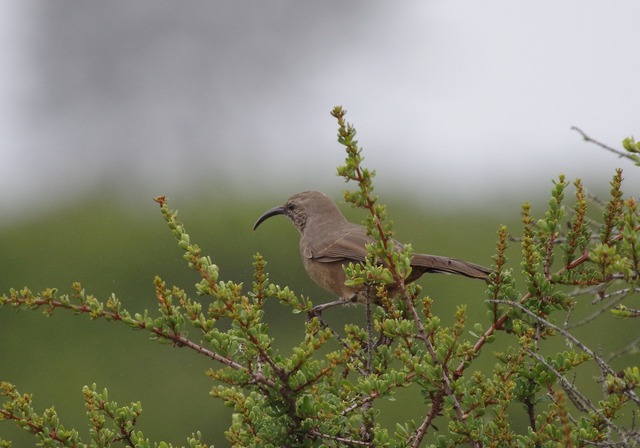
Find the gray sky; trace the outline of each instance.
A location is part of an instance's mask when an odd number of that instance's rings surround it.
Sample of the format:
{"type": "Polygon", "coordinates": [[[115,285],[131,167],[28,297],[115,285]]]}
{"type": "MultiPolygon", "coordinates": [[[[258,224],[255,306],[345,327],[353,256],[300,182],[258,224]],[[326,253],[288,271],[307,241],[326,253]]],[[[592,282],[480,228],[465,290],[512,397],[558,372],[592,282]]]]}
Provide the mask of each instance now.
{"type": "Polygon", "coordinates": [[[637,28],[640,6],[637,0],[605,2],[591,0],[521,2],[465,0],[461,1],[388,2],[296,1],[175,2],[168,0],[89,2],[73,0],[4,0],[0,24],[0,131],[3,136],[0,146],[0,212],[4,218],[26,211],[37,201],[50,206],[101,186],[123,186],[146,202],[151,195],[169,193],[204,181],[252,194],[275,190],[284,196],[302,189],[342,189],[343,183],[333,175],[344,154],[335,140],[336,124],[328,112],[338,103],[348,109],[348,119],[356,125],[368,165],[378,171],[377,191],[417,192],[423,198],[452,197],[463,206],[484,203],[483,199],[507,196],[521,200],[546,193],[558,173],[582,178],[590,189],[604,189],[618,165],[626,169],[626,191],[632,195],[640,186],[639,175],[632,165],[586,143],[570,127],[576,125],[595,138],[616,147],[624,136],[639,134],[640,64],[637,28]]]}

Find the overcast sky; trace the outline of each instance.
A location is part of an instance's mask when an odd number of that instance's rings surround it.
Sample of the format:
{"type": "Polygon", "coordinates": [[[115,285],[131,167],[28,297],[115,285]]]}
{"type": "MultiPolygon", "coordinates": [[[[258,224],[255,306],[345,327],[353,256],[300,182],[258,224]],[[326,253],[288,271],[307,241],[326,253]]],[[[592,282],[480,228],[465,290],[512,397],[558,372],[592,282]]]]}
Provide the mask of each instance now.
{"type": "Polygon", "coordinates": [[[280,1],[178,2],[167,0],[90,2],[74,0],[4,0],[0,20],[0,167],[0,213],[5,217],[20,214],[37,202],[51,204],[92,191],[97,186],[123,186],[143,200],[205,181],[250,194],[276,190],[284,196],[303,189],[339,190],[344,184],[333,175],[344,154],[335,140],[336,124],[329,112],[334,105],[343,105],[358,130],[368,166],[378,169],[378,193],[392,189],[425,197],[452,197],[464,207],[492,197],[547,194],[550,179],[561,173],[582,178],[592,190],[606,185],[617,165],[626,169],[626,191],[632,194],[640,188],[640,170],[584,141],[569,128],[576,125],[598,140],[618,147],[623,136],[640,135],[640,39],[638,35],[639,1],[604,2],[592,0],[519,2],[471,0],[406,2],[280,1]]]}

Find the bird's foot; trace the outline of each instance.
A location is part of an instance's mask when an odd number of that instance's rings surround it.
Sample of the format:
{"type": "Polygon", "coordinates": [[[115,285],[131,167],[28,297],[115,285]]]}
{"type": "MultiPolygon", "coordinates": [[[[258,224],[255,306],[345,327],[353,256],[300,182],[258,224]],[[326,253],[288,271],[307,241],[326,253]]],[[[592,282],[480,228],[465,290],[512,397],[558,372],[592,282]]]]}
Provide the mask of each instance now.
{"type": "Polygon", "coordinates": [[[321,315],[324,310],[335,306],[342,305],[346,302],[342,298],[338,299],[338,300],[318,305],[312,308],[308,313],[308,321],[316,317],[319,319],[321,318],[321,315]]]}

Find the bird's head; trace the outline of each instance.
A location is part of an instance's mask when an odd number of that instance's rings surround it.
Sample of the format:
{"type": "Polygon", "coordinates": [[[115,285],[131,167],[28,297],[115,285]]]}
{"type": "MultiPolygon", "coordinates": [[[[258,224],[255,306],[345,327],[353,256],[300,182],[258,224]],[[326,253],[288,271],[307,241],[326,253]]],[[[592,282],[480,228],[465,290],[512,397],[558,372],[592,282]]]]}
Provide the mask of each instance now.
{"type": "Polygon", "coordinates": [[[282,215],[287,216],[302,234],[309,222],[313,221],[317,222],[327,220],[344,219],[340,211],[337,207],[327,196],[320,192],[314,191],[306,191],[292,196],[282,205],[269,209],[259,217],[253,227],[254,231],[264,221],[269,218],[276,215],[282,215]]]}

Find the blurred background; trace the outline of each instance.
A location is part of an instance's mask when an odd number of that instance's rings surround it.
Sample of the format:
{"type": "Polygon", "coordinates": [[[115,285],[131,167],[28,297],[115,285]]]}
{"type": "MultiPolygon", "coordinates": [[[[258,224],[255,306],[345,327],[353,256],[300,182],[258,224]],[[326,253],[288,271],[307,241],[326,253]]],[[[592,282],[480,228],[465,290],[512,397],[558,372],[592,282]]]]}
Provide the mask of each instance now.
{"type": "MultiPolygon", "coordinates": [[[[193,238],[222,268],[222,277],[251,285],[251,256],[258,250],[267,257],[272,279],[320,302],[334,299],[308,282],[299,261],[296,230],[284,219],[269,220],[255,235],[249,230],[259,214],[299,191],[319,188],[339,202],[344,183],[334,175],[345,154],[336,141],[336,122],[329,114],[334,105],[343,105],[358,131],[367,166],[376,170],[375,187],[396,225],[399,239],[413,243],[415,250],[454,256],[489,265],[498,225],[505,222],[517,235],[520,203],[528,199],[540,215],[553,179],[562,172],[572,179],[580,177],[591,192],[605,197],[615,167],[625,168],[625,192],[636,195],[640,181],[631,164],[583,141],[571,125],[618,149],[623,138],[638,133],[637,28],[640,3],[629,0],[606,4],[593,0],[523,4],[496,1],[422,2],[190,2],[150,1],[5,0],[0,18],[0,168],[0,289],[56,287],[67,294],[73,281],[81,281],[88,291],[104,299],[113,291],[131,311],[155,310],[152,281],[155,274],[190,291],[198,278],[182,264],[181,254],[151,197],[165,193],[193,238]]],[[[199,428],[208,442],[226,446],[221,432],[229,426],[229,410],[206,395],[212,384],[203,373],[210,363],[183,350],[146,341],[147,336],[113,324],[57,313],[52,317],[0,308],[0,378],[33,393],[40,409],[55,403],[66,425],[84,427],[81,386],[95,382],[120,403],[141,400],[145,410],[141,424],[151,438],[183,444],[187,435],[199,428]]],[[[451,316],[457,303],[468,303],[484,323],[483,284],[441,275],[421,281],[445,317],[451,316]]],[[[277,335],[302,335],[303,321],[274,304],[268,318],[277,335]]],[[[359,307],[334,312],[335,325],[363,318],[359,307]]],[[[0,426],[0,436],[13,438],[19,447],[33,444],[7,424],[0,426]]],[[[342,206],[353,221],[365,215],[342,206]]],[[[638,330],[616,320],[620,332],[638,330]]],[[[518,245],[511,256],[518,272],[518,245]]]]}

